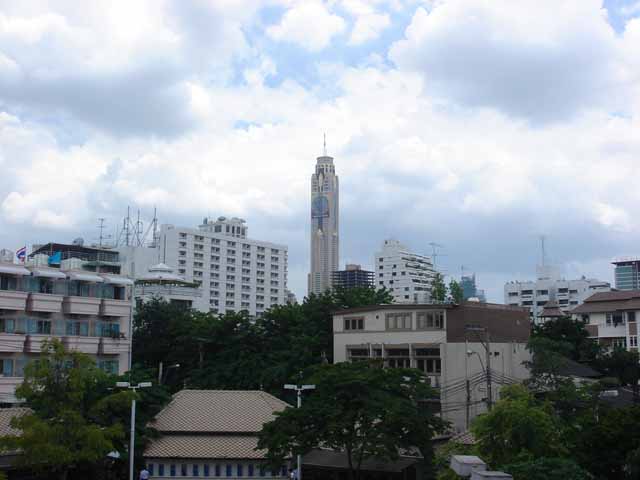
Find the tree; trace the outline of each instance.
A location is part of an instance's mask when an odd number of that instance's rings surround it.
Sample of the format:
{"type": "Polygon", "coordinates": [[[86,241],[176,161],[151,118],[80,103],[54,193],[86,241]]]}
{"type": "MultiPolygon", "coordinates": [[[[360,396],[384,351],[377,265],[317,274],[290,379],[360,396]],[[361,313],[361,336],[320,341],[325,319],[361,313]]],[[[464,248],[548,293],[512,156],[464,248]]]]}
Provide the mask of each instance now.
{"type": "Polygon", "coordinates": [[[636,391],[639,379],[640,381],[640,368],[638,351],[628,351],[624,348],[618,347],[609,352],[604,353],[599,357],[595,363],[601,369],[607,374],[618,379],[622,385],[628,385],[634,387],[636,391]]]}
{"type": "Polygon", "coordinates": [[[493,466],[500,467],[506,464],[521,461],[528,461],[534,458],[545,457],[555,457],[561,455],[565,450],[561,442],[561,432],[553,411],[548,404],[538,404],[527,389],[521,385],[512,385],[505,387],[501,390],[502,399],[497,402],[492,410],[476,418],[472,426],[472,431],[478,443],[478,449],[485,460],[493,466]]]}
{"type": "Polygon", "coordinates": [[[446,299],[447,291],[442,274],[438,272],[436,272],[432,281],[431,286],[431,295],[432,301],[437,302],[444,302],[446,299]]]}
{"type": "Polygon", "coordinates": [[[565,458],[549,458],[544,457],[529,461],[507,465],[503,469],[512,475],[515,480],[588,480],[594,477],[573,461],[565,458]]]}
{"type": "Polygon", "coordinates": [[[557,342],[561,342],[564,346],[565,350],[562,354],[575,361],[582,361],[593,362],[599,354],[599,347],[596,341],[590,338],[584,321],[579,320],[575,320],[570,317],[562,317],[533,327],[531,338],[545,338],[557,342]]]}
{"type": "Polygon", "coordinates": [[[366,362],[358,362],[318,366],[307,381],[316,385],[316,389],[306,397],[299,409],[289,408],[277,415],[275,420],[266,424],[260,434],[258,448],[267,450],[269,459],[275,466],[290,455],[302,454],[321,446],[344,452],[348,462],[350,479],[358,480],[363,460],[373,457],[388,461],[397,460],[400,450],[418,448],[430,467],[433,456],[431,441],[434,432],[442,431],[444,424],[424,404],[435,395],[423,374],[416,370],[394,369],[383,369],[377,364],[366,362]]]}
{"type": "Polygon", "coordinates": [[[461,304],[464,300],[464,294],[461,284],[454,279],[451,279],[449,286],[449,295],[452,301],[457,304],[461,304]]]}
{"type": "Polygon", "coordinates": [[[122,423],[108,415],[107,404],[127,404],[130,398],[130,392],[109,393],[107,389],[112,385],[110,376],[97,368],[94,362],[88,355],[77,352],[66,352],[61,342],[55,339],[42,345],[43,353],[37,360],[25,366],[24,381],[16,390],[16,396],[24,400],[32,412],[12,420],[12,426],[21,431],[21,435],[5,437],[0,440],[2,448],[20,450],[19,464],[37,470],[45,471],[62,479],[66,479],[69,472],[97,464],[105,459],[108,453],[115,450],[118,443],[124,439],[124,429],[122,423]]]}

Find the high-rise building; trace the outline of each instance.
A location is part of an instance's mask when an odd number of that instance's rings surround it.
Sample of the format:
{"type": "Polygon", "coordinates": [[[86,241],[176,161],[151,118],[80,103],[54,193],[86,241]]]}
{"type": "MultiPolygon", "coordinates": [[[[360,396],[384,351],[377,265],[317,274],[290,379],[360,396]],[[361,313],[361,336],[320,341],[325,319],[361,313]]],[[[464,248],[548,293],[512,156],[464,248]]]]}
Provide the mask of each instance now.
{"type": "Polygon", "coordinates": [[[334,288],[343,288],[374,287],[374,272],[363,270],[360,265],[354,264],[347,264],[344,270],[332,272],[332,284],[334,288]]]}
{"type": "Polygon", "coordinates": [[[317,158],[315,172],[311,178],[311,209],[310,254],[311,262],[308,280],[308,293],[319,294],[331,288],[331,276],[333,272],[338,270],[339,260],[339,180],[336,174],[332,157],[326,155],[326,146],[324,155],[317,158]]]}
{"type": "Polygon", "coordinates": [[[611,290],[608,282],[583,277],[579,279],[569,280],[562,278],[557,268],[548,265],[537,267],[537,279],[533,281],[514,281],[506,283],[504,289],[504,302],[511,306],[520,306],[527,307],[530,311],[530,315],[535,323],[543,323],[544,319],[539,316],[547,305],[558,306],[560,310],[566,313],[583,303],[585,299],[597,292],[605,292],[611,290]]]}
{"type": "Polygon", "coordinates": [[[636,290],[640,289],[640,257],[625,257],[623,258],[617,259],[612,262],[615,267],[615,288],[619,290],[636,290]]]}
{"type": "Polygon", "coordinates": [[[389,239],[384,241],[381,250],[375,254],[374,260],[376,288],[385,287],[392,292],[395,303],[425,303],[431,300],[431,285],[435,272],[432,261],[430,257],[410,252],[408,248],[396,240],[389,239]]]}
{"type": "Polygon", "coordinates": [[[171,225],[161,225],[159,234],[160,262],[177,270],[177,274],[187,282],[195,282],[201,284],[202,296],[194,299],[193,307],[199,310],[218,313],[247,311],[251,316],[260,316],[273,305],[284,305],[287,300],[287,271],[288,259],[287,246],[247,238],[248,227],[243,219],[220,217],[215,221],[207,219],[197,228],[184,228],[171,225]]]}

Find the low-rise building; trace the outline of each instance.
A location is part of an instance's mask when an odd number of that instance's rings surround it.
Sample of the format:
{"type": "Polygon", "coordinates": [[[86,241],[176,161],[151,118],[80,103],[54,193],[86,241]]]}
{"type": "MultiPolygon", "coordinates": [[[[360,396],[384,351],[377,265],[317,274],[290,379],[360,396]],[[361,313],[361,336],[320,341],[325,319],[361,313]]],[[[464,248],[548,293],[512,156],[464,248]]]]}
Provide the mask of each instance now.
{"type": "Polygon", "coordinates": [[[333,317],[334,361],[379,360],[386,367],[421,369],[440,392],[441,417],[452,422],[454,430],[466,430],[472,418],[484,411],[489,397],[487,390],[491,384],[491,401],[497,401],[501,385],[521,381],[530,376],[523,362],[531,358],[526,346],[530,331],[528,312],[524,308],[475,302],[467,302],[460,305],[450,304],[381,305],[337,311],[333,317]]]}
{"type": "Polygon", "coordinates": [[[139,276],[135,283],[134,295],[136,300],[145,303],[155,298],[162,299],[170,303],[181,305],[188,309],[193,308],[202,296],[201,285],[193,282],[189,282],[177,274],[173,273],[173,269],[162,263],[153,266],[149,268],[147,273],[139,276]]]}
{"type": "Polygon", "coordinates": [[[557,306],[561,311],[568,315],[570,311],[582,303],[588,297],[597,292],[608,291],[612,288],[608,282],[584,277],[577,279],[569,280],[563,279],[556,268],[549,266],[540,266],[537,270],[537,279],[533,281],[514,281],[506,283],[504,289],[504,298],[505,304],[524,307],[528,309],[532,320],[537,324],[544,323],[544,318],[540,315],[544,309],[550,302],[557,306]]]}
{"type": "Polygon", "coordinates": [[[347,264],[344,270],[336,271],[332,273],[332,288],[341,288],[346,289],[364,287],[374,287],[374,272],[363,270],[360,265],[354,264],[347,264]]]}
{"type": "Polygon", "coordinates": [[[597,293],[587,298],[582,305],[575,308],[572,312],[573,317],[586,322],[586,326],[591,338],[597,339],[598,343],[603,346],[611,349],[616,347],[625,348],[631,351],[638,351],[638,335],[637,320],[640,316],[640,290],[627,290],[625,291],[614,291],[597,293]]]}
{"type": "MultiPolygon", "coordinates": [[[[81,267],[86,262],[98,271],[80,269],[64,269],[47,266],[46,255],[40,251],[25,264],[0,263],[0,374],[0,403],[15,403],[14,389],[23,381],[23,368],[28,361],[35,359],[40,355],[43,342],[53,337],[60,339],[67,348],[87,353],[96,359],[98,366],[111,373],[120,374],[129,369],[131,357],[132,280],[114,273],[106,273],[91,260],[81,260],[74,257],[61,261],[62,265],[81,267]]],[[[108,270],[113,271],[117,258],[113,261],[109,260],[108,270]]]]}
{"type": "Polygon", "coordinates": [[[176,477],[223,477],[229,479],[236,479],[268,477],[281,479],[288,478],[288,468],[284,465],[276,471],[270,472],[264,464],[266,452],[257,449],[258,435],[264,424],[274,419],[275,413],[284,410],[288,405],[271,395],[261,391],[190,390],[182,390],[174,395],[173,399],[155,418],[150,425],[158,431],[159,436],[151,440],[143,453],[151,479],[168,479],[176,477]]]}

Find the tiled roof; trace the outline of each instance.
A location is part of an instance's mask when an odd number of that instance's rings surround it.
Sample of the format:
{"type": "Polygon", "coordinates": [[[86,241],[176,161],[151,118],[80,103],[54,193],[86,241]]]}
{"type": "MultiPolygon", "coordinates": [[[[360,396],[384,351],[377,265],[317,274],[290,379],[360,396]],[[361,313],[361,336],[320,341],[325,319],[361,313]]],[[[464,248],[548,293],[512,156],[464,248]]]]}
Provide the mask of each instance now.
{"type": "Polygon", "coordinates": [[[244,436],[238,435],[194,435],[168,434],[154,440],[144,451],[144,457],[149,458],[181,458],[198,459],[202,458],[211,459],[261,459],[265,458],[265,452],[261,450],[256,451],[257,441],[257,436],[251,435],[244,436]]]}
{"type": "Polygon", "coordinates": [[[259,432],[264,424],[274,419],[274,413],[285,409],[288,405],[270,394],[260,391],[202,390],[182,390],[174,395],[172,400],[156,417],[149,425],[162,432],[217,433],[252,433],[259,432]]]}
{"type": "Polygon", "coordinates": [[[464,431],[452,437],[450,441],[458,443],[464,445],[474,445],[477,443],[475,438],[472,432],[470,430],[464,431]]]}
{"type": "Polygon", "coordinates": [[[27,408],[17,407],[19,408],[0,408],[0,436],[19,435],[20,431],[13,428],[10,425],[11,420],[15,417],[19,417],[31,412],[31,410],[27,408]]]}
{"type": "Polygon", "coordinates": [[[627,291],[619,291],[599,292],[592,295],[586,299],[583,304],[573,309],[571,313],[575,314],[588,313],[596,313],[611,312],[623,310],[640,310],[640,290],[629,290],[627,291]]]}

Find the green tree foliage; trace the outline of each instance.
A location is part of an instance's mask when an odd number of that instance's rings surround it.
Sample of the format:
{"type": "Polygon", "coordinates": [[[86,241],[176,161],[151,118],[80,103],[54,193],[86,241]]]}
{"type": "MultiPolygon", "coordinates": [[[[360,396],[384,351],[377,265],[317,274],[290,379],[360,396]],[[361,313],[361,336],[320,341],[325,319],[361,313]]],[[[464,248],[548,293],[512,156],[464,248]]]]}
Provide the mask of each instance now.
{"type": "Polygon", "coordinates": [[[21,450],[22,454],[18,460],[19,464],[37,470],[46,471],[49,475],[65,479],[71,470],[82,470],[104,461],[108,453],[115,450],[124,438],[123,424],[109,414],[109,405],[127,405],[130,393],[108,393],[111,378],[96,367],[94,361],[87,355],[77,352],[66,352],[60,340],[53,340],[43,346],[43,354],[37,361],[29,363],[25,368],[24,382],[17,388],[16,393],[34,412],[12,420],[12,426],[21,431],[21,435],[5,437],[0,440],[1,448],[21,450]]]}
{"type": "Polygon", "coordinates": [[[559,342],[562,346],[562,354],[575,361],[587,362],[591,362],[595,360],[599,353],[599,348],[597,342],[590,338],[584,322],[580,320],[575,320],[570,317],[562,317],[533,327],[531,338],[533,339],[544,338],[555,342],[559,342]]]}
{"type": "Polygon", "coordinates": [[[483,459],[492,466],[499,467],[509,463],[524,461],[528,461],[534,458],[559,456],[565,450],[561,443],[561,432],[553,411],[548,404],[538,404],[528,390],[519,384],[502,388],[502,399],[496,403],[491,411],[476,418],[472,426],[472,431],[478,443],[478,449],[483,459]]]}
{"type": "Polygon", "coordinates": [[[377,365],[365,362],[317,366],[305,383],[314,383],[317,389],[305,396],[301,409],[289,408],[277,415],[275,420],[265,425],[260,435],[258,448],[267,449],[269,460],[276,466],[291,454],[303,454],[320,446],[342,451],[347,455],[351,480],[358,480],[362,463],[366,458],[375,457],[390,461],[397,459],[402,449],[419,448],[430,467],[433,456],[431,442],[434,432],[441,431],[444,425],[423,403],[434,397],[434,393],[423,374],[417,370],[383,369],[377,365]]]}
{"type": "Polygon", "coordinates": [[[445,302],[447,295],[447,290],[442,273],[436,272],[432,281],[431,288],[431,297],[433,302],[445,302]]]}
{"type": "Polygon", "coordinates": [[[449,286],[449,295],[452,301],[457,304],[461,304],[464,300],[464,293],[461,284],[454,279],[451,279],[449,286]]]}
{"type": "Polygon", "coordinates": [[[617,378],[621,385],[637,386],[640,375],[640,368],[638,351],[628,351],[623,348],[616,348],[611,351],[601,354],[594,364],[609,376],[617,378]]]}
{"type": "Polygon", "coordinates": [[[222,315],[200,313],[173,306],[161,300],[154,300],[138,307],[134,321],[134,363],[145,369],[157,369],[160,361],[166,366],[177,364],[181,366],[167,372],[166,384],[174,391],[186,384],[195,388],[263,389],[275,394],[281,394],[283,384],[298,376],[299,372],[315,365],[332,361],[332,314],[340,309],[388,303],[392,301],[390,293],[385,289],[357,288],[353,289],[339,289],[305,298],[302,304],[277,306],[267,311],[263,317],[253,321],[244,313],[230,313],[222,315]]]}
{"type": "Polygon", "coordinates": [[[573,461],[565,458],[539,458],[534,460],[504,466],[504,470],[512,475],[515,480],[588,480],[594,477],[573,461]]]}

